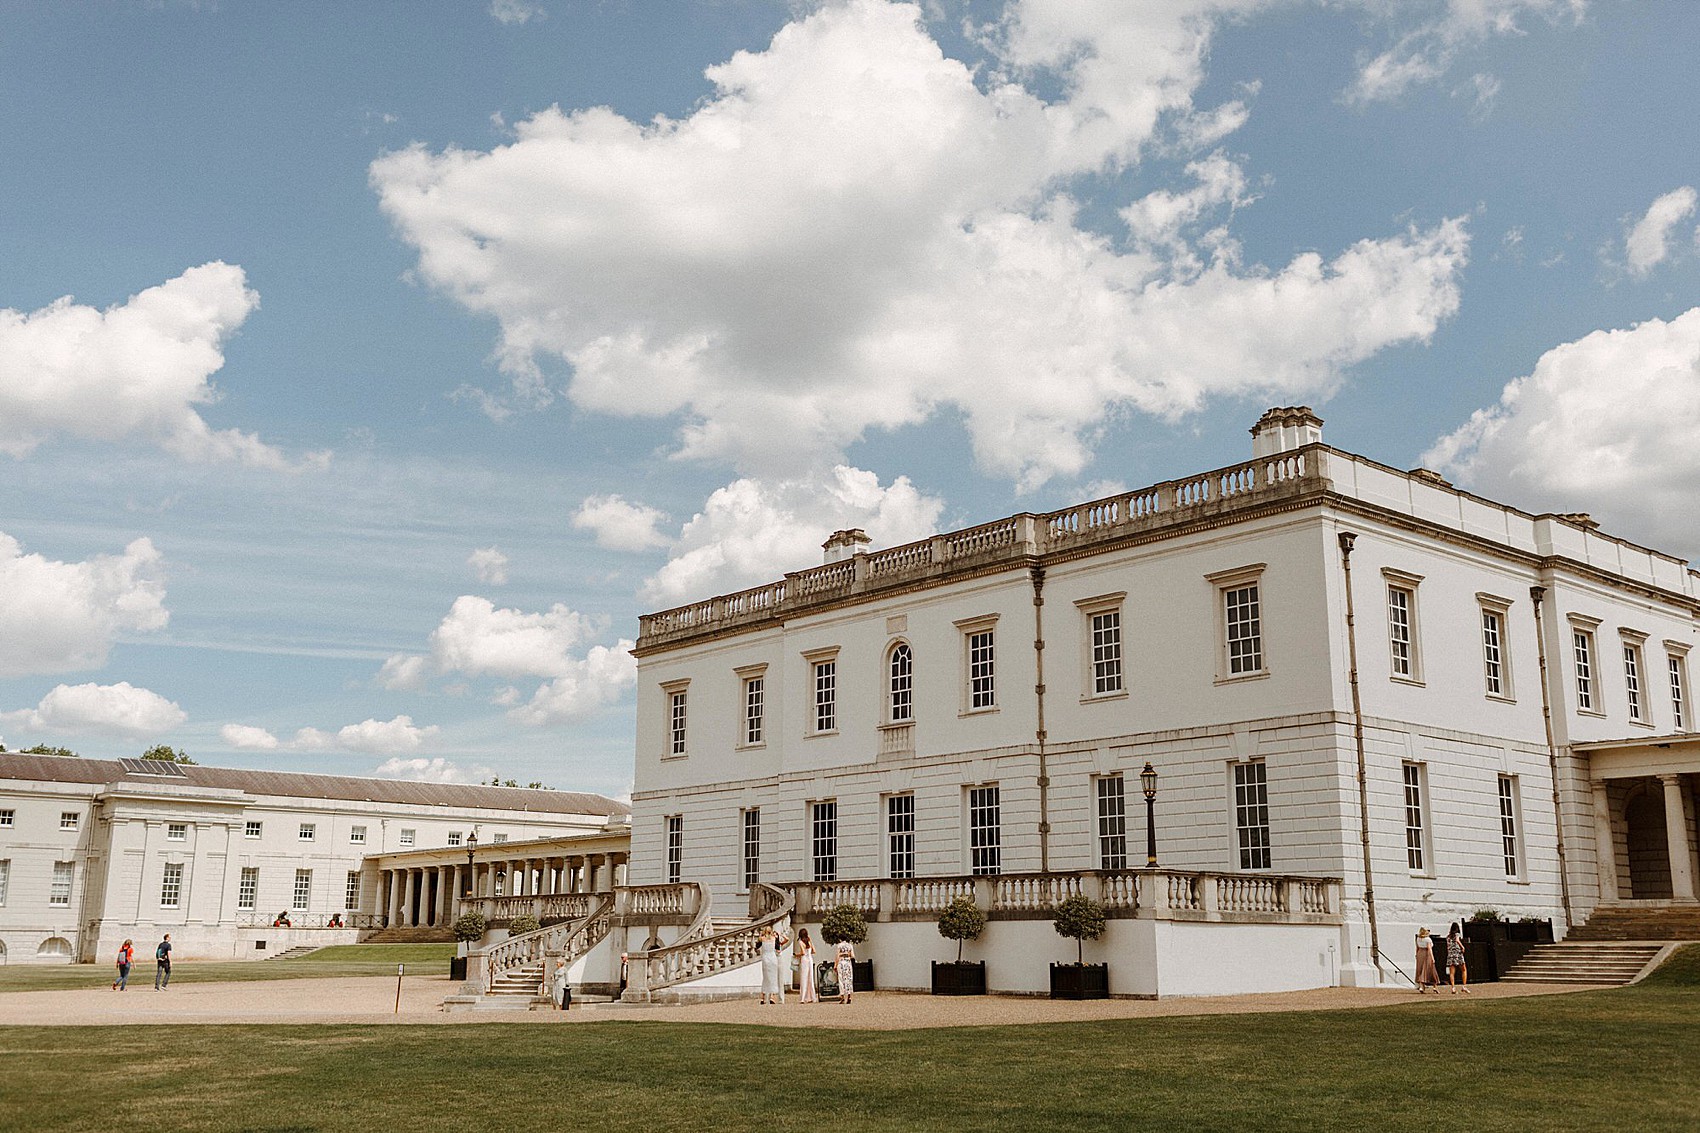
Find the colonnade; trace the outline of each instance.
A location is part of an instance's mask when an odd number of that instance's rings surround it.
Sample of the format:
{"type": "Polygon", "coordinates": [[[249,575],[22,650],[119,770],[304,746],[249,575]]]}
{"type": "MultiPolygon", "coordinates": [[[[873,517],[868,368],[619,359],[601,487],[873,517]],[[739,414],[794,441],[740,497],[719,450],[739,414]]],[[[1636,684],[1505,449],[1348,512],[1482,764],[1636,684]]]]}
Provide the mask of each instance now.
{"type": "Polygon", "coordinates": [[[462,897],[531,896],[609,891],[624,883],[629,854],[621,852],[602,853],[475,860],[470,867],[465,863],[441,863],[379,870],[377,897],[386,925],[394,927],[447,926],[458,914],[462,897]]]}
{"type": "MultiPolygon", "coordinates": [[[[1695,849],[1689,838],[1692,821],[1687,788],[1682,774],[1666,773],[1654,776],[1659,784],[1664,818],[1664,832],[1669,864],[1669,897],[1678,901],[1696,900],[1695,849]]],[[[1614,827],[1612,802],[1607,778],[1592,780],[1594,806],[1596,849],[1602,902],[1612,902],[1634,897],[1635,893],[1624,893],[1620,884],[1620,865],[1617,852],[1618,839],[1614,827]]],[[[1633,850],[1632,834],[1628,833],[1629,816],[1626,810],[1619,819],[1626,830],[1626,840],[1633,850]]],[[[1633,874],[1634,862],[1632,855],[1630,865],[1631,886],[1636,884],[1633,874]]]]}

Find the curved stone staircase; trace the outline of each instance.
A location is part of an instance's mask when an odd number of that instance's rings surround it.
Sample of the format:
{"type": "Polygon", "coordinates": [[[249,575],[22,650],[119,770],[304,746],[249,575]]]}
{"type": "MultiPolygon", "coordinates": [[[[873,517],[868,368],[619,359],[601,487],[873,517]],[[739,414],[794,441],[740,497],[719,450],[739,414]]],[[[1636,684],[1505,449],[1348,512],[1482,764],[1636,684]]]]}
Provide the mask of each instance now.
{"type": "Polygon", "coordinates": [[[469,953],[468,990],[445,1001],[445,1009],[460,1007],[524,1009],[552,1003],[547,977],[552,965],[560,961],[570,965],[605,939],[611,927],[614,898],[611,894],[584,894],[571,904],[579,919],[560,924],[547,926],[469,953]]]}
{"type": "Polygon", "coordinates": [[[649,951],[631,954],[628,966],[628,984],[621,1001],[631,1003],[699,1002],[720,999],[747,998],[760,983],[759,974],[752,970],[759,962],[762,930],[768,927],[787,929],[795,906],[792,895],[776,887],[759,883],[752,886],[750,916],[746,918],[713,917],[706,898],[702,899],[697,918],[676,943],[649,951]]]}

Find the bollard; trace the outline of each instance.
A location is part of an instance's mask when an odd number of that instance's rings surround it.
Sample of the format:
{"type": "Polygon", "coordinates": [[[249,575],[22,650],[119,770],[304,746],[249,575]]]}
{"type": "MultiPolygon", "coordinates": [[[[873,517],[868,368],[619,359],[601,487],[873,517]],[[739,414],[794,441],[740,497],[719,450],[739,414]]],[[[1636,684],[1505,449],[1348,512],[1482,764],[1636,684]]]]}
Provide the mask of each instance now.
{"type": "Polygon", "coordinates": [[[399,1014],[399,1009],[402,990],[402,979],[404,974],[405,968],[404,964],[398,962],[397,969],[397,988],[394,1014],[399,1014]]]}

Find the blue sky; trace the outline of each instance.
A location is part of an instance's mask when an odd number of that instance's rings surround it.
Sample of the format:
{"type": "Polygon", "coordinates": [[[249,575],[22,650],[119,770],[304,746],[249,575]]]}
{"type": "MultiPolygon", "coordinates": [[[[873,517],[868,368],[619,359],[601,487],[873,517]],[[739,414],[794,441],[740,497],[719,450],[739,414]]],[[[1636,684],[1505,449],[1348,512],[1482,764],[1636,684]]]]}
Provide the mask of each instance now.
{"type": "Polygon", "coordinates": [[[117,757],[165,741],[213,764],[455,779],[497,775],[619,795],[630,787],[636,615],[811,566],[832,528],[862,525],[882,544],[1244,460],[1249,423],[1269,404],[1314,404],[1333,444],[1403,467],[1432,466],[1469,488],[1531,510],[1589,510],[1616,534],[1694,556],[1700,452],[1700,108],[1691,75],[1700,6],[1608,0],[1165,0],[850,2],[260,4],[0,4],[0,739],[117,757]]]}

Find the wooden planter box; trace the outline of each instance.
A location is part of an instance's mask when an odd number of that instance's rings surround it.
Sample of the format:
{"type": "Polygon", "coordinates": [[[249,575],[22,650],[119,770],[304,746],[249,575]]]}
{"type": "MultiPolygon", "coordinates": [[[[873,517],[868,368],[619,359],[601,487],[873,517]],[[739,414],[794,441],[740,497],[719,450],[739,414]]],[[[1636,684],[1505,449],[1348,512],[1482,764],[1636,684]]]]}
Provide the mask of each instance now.
{"type": "MultiPolygon", "coordinates": [[[[1537,944],[1553,942],[1553,928],[1550,920],[1533,922],[1471,921],[1461,924],[1467,942],[1466,957],[1471,980],[1499,980],[1537,944]]],[[[1437,940],[1437,967],[1444,964],[1444,936],[1437,940]]]]}
{"type": "Polygon", "coordinates": [[[467,957],[463,956],[450,957],[449,980],[457,982],[464,982],[467,978],[467,957]]]}
{"type": "MultiPolygon", "coordinates": [[[[817,962],[817,990],[819,995],[824,998],[837,996],[839,994],[835,962],[829,960],[817,962]]],[[[873,960],[858,960],[853,962],[853,991],[874,991],[873,960]]]]}
{"type": "Polygon", "coordinates": [[[1105,999],[1109,998],[1108,969],[1106,964],[1054,964],[1050,965],[1051,998],[1076,1000],[1095,999],[1105,999]]]}
{"type": "Polygon", "coordinates": [[[931,990],[933,995],[983,995],[987,993],[986,965],[984,961],[976,962],[961,961],[957,962],[933,962],[931,966],[931,990]]]}

